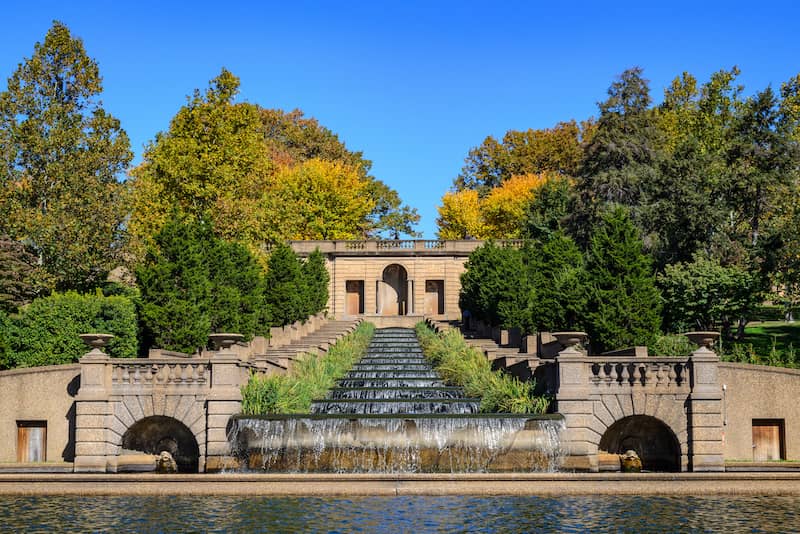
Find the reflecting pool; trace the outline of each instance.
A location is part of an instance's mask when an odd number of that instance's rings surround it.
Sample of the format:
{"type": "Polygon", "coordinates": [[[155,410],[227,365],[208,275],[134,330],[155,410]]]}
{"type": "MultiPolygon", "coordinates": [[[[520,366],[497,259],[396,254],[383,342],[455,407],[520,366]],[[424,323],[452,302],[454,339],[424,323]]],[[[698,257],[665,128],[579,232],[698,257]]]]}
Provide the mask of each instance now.
{"type": "Polygon", "coordinates": [[[280,498],[219,496],[77,497],[70,496],[0,497],[0,532],[411,532],[721,532],[795,532],[800,530],[800,497],[624,497],[592,496],[547,498],[531,497],[439,497],[421,496],[346,498],[280,498]]]}

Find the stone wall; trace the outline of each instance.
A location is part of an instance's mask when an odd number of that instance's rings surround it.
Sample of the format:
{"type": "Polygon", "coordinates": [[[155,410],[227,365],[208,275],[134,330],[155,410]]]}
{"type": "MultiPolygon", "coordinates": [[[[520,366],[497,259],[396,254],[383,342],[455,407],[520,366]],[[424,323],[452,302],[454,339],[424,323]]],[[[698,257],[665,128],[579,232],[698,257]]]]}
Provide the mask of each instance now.
{"type": "Polygon", "coordinates": [[[70,433],[74,426],[75,411],[74,400],[79,388],[80,365],[65,365],[19,369],[0,372],[0,463],[17,461],[17,427],[19,421],[45,421],[47,425],[47,441],[46,458],[47,462],[72,461],[74,456],[74,436],[70,433]]]}
{"type": "Polygon", "coordinates": [[[725,433],[724,452],[726,460],[753,460],[752,423],[754,419],[769,419],[784,421],[786,460],[800,461],[800,410],[798,406],[800,399],[800,370],[732,363],[719,363],[720,381],[724,388],[723,416],[725,433]]]}

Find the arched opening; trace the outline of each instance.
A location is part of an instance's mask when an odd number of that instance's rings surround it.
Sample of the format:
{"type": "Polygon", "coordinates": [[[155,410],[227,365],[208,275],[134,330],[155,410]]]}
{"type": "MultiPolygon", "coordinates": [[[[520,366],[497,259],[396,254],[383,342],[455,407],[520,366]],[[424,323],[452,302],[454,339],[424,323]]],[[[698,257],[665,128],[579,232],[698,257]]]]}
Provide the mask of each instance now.
{"type": "Polygon", "coordinates": [[[407,293],[407,286],[408,280],[405,268],[397,264],[391,264],[384,269],[382,277],[382,282],[379,297],[379,314],[384,316],[405,315],[408,313],[407,293]]]}
{"type": "Polygon", "coordinates": [[[671,472],[680,471],[680,448],[679,443],[675,435],[669,427],[661,421],[651,416],[637,415],[624,418],[612,424],[606,431],[602,437],[599,446],[601,450],[616,454],[621,454],[629,450],[634,450],[641,459],[643,469],[650,471],[667,471],[671,472]]]}
{"type": "Polygon", "coordinates": [[[159,454],[163,451],[169,452],[175,460],[179,472],[184,473],[198,472],[199,458],[199,449],[197,441],[189,428],[181,422],[173,418],[164,416],[151,416],[140,420],[131,426],[124,434],[122,440],[122,448],[151,454],[159,454]]]}

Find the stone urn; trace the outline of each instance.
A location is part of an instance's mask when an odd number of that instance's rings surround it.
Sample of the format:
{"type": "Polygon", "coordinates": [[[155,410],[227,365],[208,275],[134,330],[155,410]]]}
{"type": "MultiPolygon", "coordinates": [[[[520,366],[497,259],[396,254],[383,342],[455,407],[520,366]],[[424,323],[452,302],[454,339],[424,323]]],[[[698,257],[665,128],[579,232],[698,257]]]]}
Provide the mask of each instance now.
{"type": "Polygon", "coordinates": [[[562,346],[569,347],[573,347],[584,344],[588,340],[588,334],[584,332],[574,331],[568,332],[556,332],[552,334],[562,346]]]}
{"type": "Polygon", "coordinates": [[[208,336],[214,351],[226,351],[238,342],[243,340],[244,336],[241,334],[235,333],[213,333],[208,336]]]}
{"type": "Polygon", "coordinates": [[[692,342],[699,346],[712,349],[720,335],[719,332],[711,331],[694,331],[692,332],[687,332],[683,334],[692,342]]]}
{"type": "Polygon", "coordinates": [[[87,333],[78,335],[81,339],[91,350],[88,354],[97,355],[105,355],[102,349],[107,345],[109,341],[115,337],[114,335],[102,333],[87,333]]]}
{"type": "Polygon", "coordinates": [[[626,452],[620,455],[621,472],[632,473],[639,473],[642,469],[642,464],[641,460],[636,452],[632,450],[627,450],[626,452]]]}

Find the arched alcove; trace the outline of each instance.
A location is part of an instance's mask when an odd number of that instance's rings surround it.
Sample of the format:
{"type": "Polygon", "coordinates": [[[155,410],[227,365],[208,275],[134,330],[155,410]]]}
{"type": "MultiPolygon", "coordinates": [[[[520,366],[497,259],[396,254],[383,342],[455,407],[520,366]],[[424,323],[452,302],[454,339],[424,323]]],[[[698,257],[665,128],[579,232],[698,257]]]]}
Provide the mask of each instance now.
{"type": "Polygon", "coordinates": [[[627,416],[617,421],[610,426],[603,435],[599,445],[600,449],[611,453],[620,454],[628,450],[634,450],[639,456],[642,461],[643,469],[650,471],[666,471],[671,472],[680,471],[680,445],[674,433],[665,423],[654,417],[643,415],[627,416]]]}
{"type": "Polygon", "coordinates": [[[385,316],[404,315],[408,314],[407,295],[407,283],[408,277],[406,269],[402,266],[398,264],[390,264],[383,271],[379,298],[380,306],[380,314],[385,316]]]}
{"type": "Polygon", "coordinates": [[[181,422],[173,418],[164,416],[150,416],[136,422],[124,433],[122,440],[122,448],[139,451],[149,454],[159,454],[163,451],[169,452],[176,461],[179,472],[198,472],[199,458],[199,448],[197,440],[189,428],[181,422]]]}

